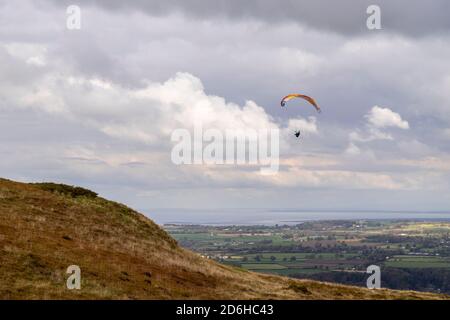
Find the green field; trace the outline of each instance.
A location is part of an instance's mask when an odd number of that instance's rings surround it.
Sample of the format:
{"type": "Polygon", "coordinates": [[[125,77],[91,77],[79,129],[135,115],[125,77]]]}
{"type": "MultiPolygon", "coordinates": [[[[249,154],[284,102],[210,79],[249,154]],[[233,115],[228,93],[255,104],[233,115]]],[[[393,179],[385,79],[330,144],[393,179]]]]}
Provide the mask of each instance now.
{"type": "Polygon", "coordinates": [[[319,269],[298,268],[286,268],[288,269],[273,270],[269,270],[269,271],[274,271],[269,273],[272,273],[285,276],[289,276],[299,274],[307,275],[311,274],[320,273],[324,271],[319,269]]]}
{"type": "Polygon", "coordinates": [[[277,264],[275,264],[256,263],[254,264],[242,264],[241,266],[246,269],[253,270],[275,270],[288,269],[286,268],[288,267],[277,264]]]}
{"type": "Polygon", "coordinates": [[[385,262],[385,266],[401,268],[450,268],[450,259],[434,256],[393,256],[390,260],[385,262]]]}
{"type": "Polygon", "coordinates": [[[271,252],[267,253],[255,254],[251,254],[243,255],[249,259],[254,259],[257,255],[262,256],[262,260],[266,259],[270,259],[271,256],[275,257],[277,261],[285,259],[285,258],[289,260],[292,256],[299,260],[312,259],[339,259],[352,258],[357,256],[357,254],[345,253],[346,254],[326,253],[284,253],[271,252]]]}
{"type": "Polygon", "coordinates": [[[286,276],[297,274],[311,274],[323,272],[319,269],[304,268],[296,267],[292,268],[284,265],[273,263],[247,263],[240,266],[248,270],[261,272],[281,275],[286,276]]]}

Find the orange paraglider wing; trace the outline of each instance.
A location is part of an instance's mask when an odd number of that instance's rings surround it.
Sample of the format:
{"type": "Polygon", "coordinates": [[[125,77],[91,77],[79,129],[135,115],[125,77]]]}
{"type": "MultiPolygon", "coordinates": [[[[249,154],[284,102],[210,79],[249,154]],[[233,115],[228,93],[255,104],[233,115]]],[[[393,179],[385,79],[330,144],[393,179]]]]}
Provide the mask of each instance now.
{"type": "Polygon", "coordinates": [[[290,100],[295,98],[299,98],[303,99],[307,101],[313,106],[314,106],[318,113],[319,112],[320,114],[321,110],[320,108],[314,99],[306,95],[298,94],[289,94],[282,99],[280,104],[283,108],[286,104],[286,102],[290,100]]]}

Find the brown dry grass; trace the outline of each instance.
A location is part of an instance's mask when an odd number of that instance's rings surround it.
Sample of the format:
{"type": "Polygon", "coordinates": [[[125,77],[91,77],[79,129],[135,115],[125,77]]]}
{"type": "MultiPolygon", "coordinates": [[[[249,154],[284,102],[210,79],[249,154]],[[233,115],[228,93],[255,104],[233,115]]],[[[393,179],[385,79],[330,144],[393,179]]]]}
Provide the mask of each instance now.
{"type": "Polygon", "coordinates": [[[149,219],[127,207],[98,197],[76,196],[48,191],[38,186],[0,179],[0,299],[7,299],[444,299],[448,296],[406,291],[378,290],[372,291],[367,289],[326,283],[259,274],[218,264],[179,247],[169,235],[149,219]],[[65,286],[67,276],[64,271],[71,264],[80,265],[82,274],[82,290],[68,290],[65,286]]]}

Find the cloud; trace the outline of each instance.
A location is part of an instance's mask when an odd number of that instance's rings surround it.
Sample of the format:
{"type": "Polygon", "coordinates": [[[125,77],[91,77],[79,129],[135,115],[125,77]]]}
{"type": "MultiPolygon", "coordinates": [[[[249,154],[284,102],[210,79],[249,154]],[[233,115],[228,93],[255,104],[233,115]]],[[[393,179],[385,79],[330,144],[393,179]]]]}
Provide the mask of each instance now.
{"type": "MultiPolygon", "coordinates": [[[[249,20],[257,20],[273,24],[279,24],[287,22],[301,24],[315,29],[354,35],[360,33],[367,33],[366,22],[367,17],[366,10],[368,6],[374,4],[372,0],[342,0],[338,2],[330,0],[317,0],[313,2],[305,0],[281,0],[277,1],[263,0],[242,1],[238,0],[218,0],[213,2],[200,0],[185,1],[181,0],[168,0],[164,1],[152,0],[137,0],[124,2],[119,0],[80,0],[76,3],[83,7],[94,5],[115,12],[124,12],[136,11],[143,12],[151,16],[166,16],[172,13],[181,13],[194,19],[213,20],[227,19],[232,21],[249,20]]],[[[435,0],[431,2],[426,2],[419,0],[379,0],[375,3],[381,8],[383,30],[417,36],[448,32],[450,25],[447,14],[450,9],[450,4],[445,0],[435,0]]],[[[72,4],[71,0],[51,0],[56,4],[66,6],[72,4]]]]}
{"type": "Polygon", "coordinates": [[[400,115],[387,108],[381,108],[375,105],[364,117],[367,122],[364,129],[362,130],[358,128],[350,132],[349,137],[350,143],[346,151],[349,154],[359,154],[359,148],[353,142],[369,142],[379,140],[394,140],[393,136],[389,133],[383,131],[383,129],[392,128],[409,129],[409,123],[402,119],[400,115]]]}
{"type": "Polygon", "coordinates": [[[419,189],[414,195],[403,193],[404,207],[448,207],[450,201],[440,196],[450,191],[448,170],[438,160],[428,167],[401,162],[435,158],[447,161],[450,150],[446,129],[450,128],[449,73],[448,1],[381,1],[383,30],[370,32],[365,28],[366,1],[317,2],[305,1],[217,1],[79,1],[82,11],[82,30],[72,32],[65,29],[65,1],[3,1],[0,13],[0,137],[1,169],[12,178],[31,180],[42,179],[85,185],[133,206],[203,205],[216,206],[320,206],[324,203],[320,195],[326,194],[330,206],[354,204],[364,208],[399,202],[399,190],[419,189]],[[259,169],[251,166],[232,167],[174,166],[170,161],[170,131],[176,128],[193,126],[199,120],[207,126],[223,129],[271,127],[283,129],[279,178],[258,176],[259,169]],[[320,116],[308,108],[279,108],[279,98],[290,92],[304,92],[316,98],[324,111],[320,116]],[[360,106],[396,106],[378,113],[360,106]],[[291,130],[299,129],[306,136],[296,140],[291,130]],[[149,191],[152,197],[135,199],[134,195],[149,191]],[[436,186],[440,192],[427,193],[429,186],[436,186]],[[364,190],[357,197],[354,190],[364,190]],[[434,175],[428,174],[433,166],[434,175]]]}
{"type": "Polygon", "coordinates": [[[443,129],[442,132],[443,136],[447,139],[450,139],[450,128],[445,128],[447,129],[443,129]]]}
{"type": "Polygon", "coordinates": [[[388,108],[383,108],[376,106],[374,106],[366,117],[369,123],[376,128],[380,128],[395,127],[402,129],[409,129],[409,123],[401,118],[400,114],[394,112],[388,108]]]}
{"type": "Polygon", "coordinates": [[[353,155],[357,155],[361,154],[361,151],[359,147],[357,146],[352,142],[350,142],[346,150],[345,151],[346,154],[353,155]]]}
{"type": "Polygon", "coordinates": [[[349,137],[351,141],[360,142],[368,142],[378,140],[393,140],[393,136],[389,134],[381,131],[379,129],[368,126],[365,131],[362,131],[358,129],[356,131],[352,131],[349,135],[349,137]]]}
{"type": "Polygon", "coordinates": [[[237,181],[241,186],[252,187],[258,185],[261,187],[268,187],[295,188],[299,187],[310,188],[327,188],[350,189],[384,189],[393,190],[408,189],[410,186],[401,179],[395,178],[389,174],[383,173],[361,172],[342,170],[330,170],[326,169],[318,170],[305,169],[297,166],[291,166],[275,175],[265,176],[238,170],[226,170],[228,171],[210,169],[208,175],[215,180],[230,186],[235,186],[237,181]]]}
{"type": "MultiPolygon", "coordinates": [[[[191,129],[198,124],[202,125],[204,129],[213,128],[220,130],[271,129],[279,127],[262,108],[252,101],[248,101],[242,106],[226,101],[221,97],[206,94],[201,80],[188,73],[178,73],[172,78],[162,83],[150,82],[143,88],[138,89],[126,88],[114,83],[94,78],[76,77],[68,75],[58,75],[52,73],[35,83],[30,91],[23,91],[21,95],[15,98],[15,106],[22,108],[29,108],[59,115],[95,128],[112,137],[153,145],[157,145],[169,141],[168,137],[174,129],[181,128],[191,129]]],[[[311,128],[315,124],[304,122],[311,128]]]]}
{"type": "MultiPolygon", "coordinates": [[[[152,186],[157,181],[160,187],[173,184],[190,186],[245,187],[253,187],[257,185],[269,187],[293,187],[298,186],[352,188],[401,188],[402,184],[395,181],[387,174],[380,175],[367,172],[352,172],[348,170],[330,170],[328,166],[313,170],[303,168],[294,162],[284,161],[285,169],[274,177],[260,176],[258,166],[174,167],[170,162],[168,155],[172,146],[169,138],[172,131],[178,128],[191,129],[200,123],[204,130],[211,128],[220,130],[273,129],[282,129],[281,123],[277,122],[253,101],[247,101],[243,106],[227,101],[223,97],[207,94],[201,80],[191,74],[180,72],[164,82],[149,82],[142,88],[127,88],[110,81],[67,73],[49,71],[19,95],[12,98],[10,108],[28,109],[59,117],[68,121],[95,129],[117,141],[130,142],[141,146],[143,151],[126,154],[105,150],[101,152],[82,146],[66,148],[63,153],[64,157],[71,160],[74,172],[88,171],[101,176],[111,171],[116,172],[117,177],[129,175],[130,179],[140,184],[150,176],[153,177],[158,173],[165,173],[158,178],[153,178],[152,186]],[[146,172],[144,176],[140,176],[135,170],[146,172]],[[175,177],[164,182],[164,177],[175,177]],[[149,165],[154,169],[149,171],[149,165]],[[349,184],[349,178],[353,183],[349,184]]],[[[289,120],[285,131],[300,130],[304,133],[318,135],[317,118],[312,116],[306,119],[298,117],[289,120]]],[[[298,142],[294,147],[298,149],[298,142]]]]}

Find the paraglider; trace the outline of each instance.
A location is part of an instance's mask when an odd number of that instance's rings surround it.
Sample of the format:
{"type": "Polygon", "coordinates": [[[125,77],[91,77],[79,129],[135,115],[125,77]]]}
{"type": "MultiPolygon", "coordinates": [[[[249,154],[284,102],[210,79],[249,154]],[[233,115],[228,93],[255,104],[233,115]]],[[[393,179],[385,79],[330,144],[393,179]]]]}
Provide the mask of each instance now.
{"type": "MultiPolygon", "coordinates": [[[[310,103],[316,110],[319,114],[321,112],[321,108],[318,105],[314,99],[306,95],[298,94],[290,94],[286,96],[281,100],[281,107],[285,107],[286,106],[286,102],[295,98],[298,98],[303,99],[310,103]]],[[[295,137],[298,138],[299,138],[301,134],[300,130],[298,130],[294,132],[295,137]]]]}
{"type": "Polygon", "coordinates": [[[314,99],[306,95],[298,94],[290,94],[286,96],[281,100],[281,106],[284,107],[286,106],[286,102],[290,100],[295,98],[299,98],[303,99],[307,101],[313,106],[314,106],[318,113],[319,112],[320,114],[321,110],[320,108],[314,99]]]}

